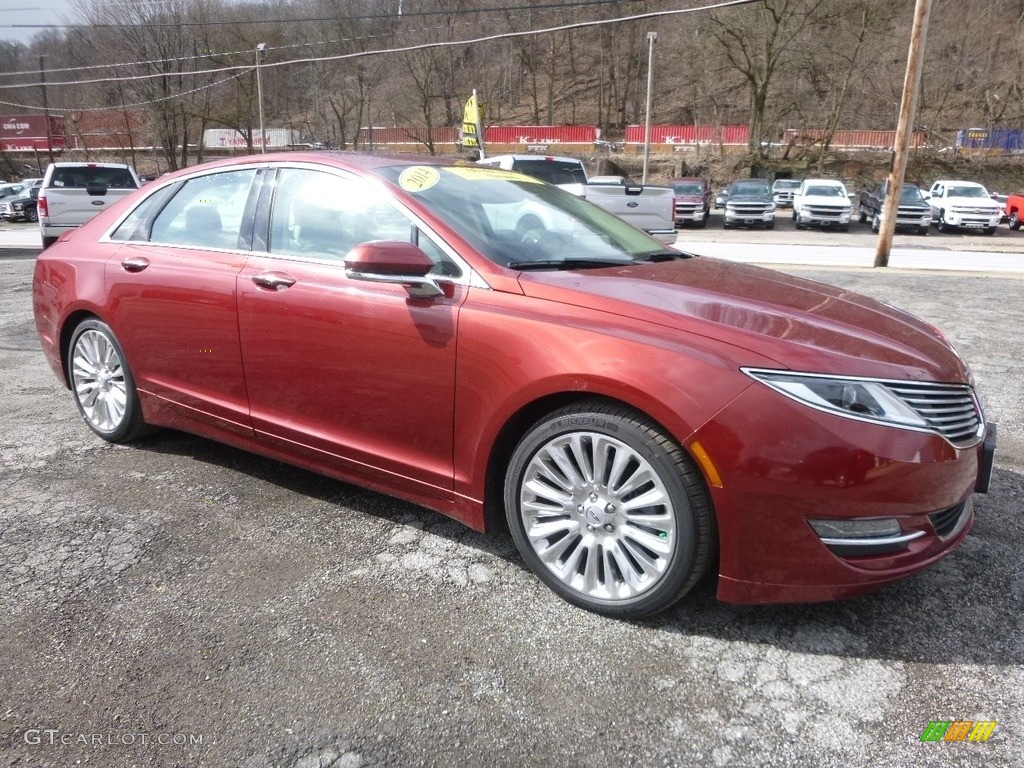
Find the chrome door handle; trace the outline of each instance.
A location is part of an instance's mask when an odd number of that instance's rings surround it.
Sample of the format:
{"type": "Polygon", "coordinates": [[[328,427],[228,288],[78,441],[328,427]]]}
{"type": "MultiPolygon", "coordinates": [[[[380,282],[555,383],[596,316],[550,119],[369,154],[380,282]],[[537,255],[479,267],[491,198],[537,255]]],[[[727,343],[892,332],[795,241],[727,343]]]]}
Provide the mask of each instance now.
{"type": "Polygon", "coordinates": [[[252,281],[258,286],[272,290],[283,290],[293,285],[297,281],[289,275],[277,272],[264,272],[251,277],[252,281]]]}
{"type": "Polygon", "coordinates": [[[122,260],[121,265],[124,270],[131,273],[137,273],[146,269],[150,264],[149,260],[144,257],[138,256],[133,257],[128,257],[122,260]]]}

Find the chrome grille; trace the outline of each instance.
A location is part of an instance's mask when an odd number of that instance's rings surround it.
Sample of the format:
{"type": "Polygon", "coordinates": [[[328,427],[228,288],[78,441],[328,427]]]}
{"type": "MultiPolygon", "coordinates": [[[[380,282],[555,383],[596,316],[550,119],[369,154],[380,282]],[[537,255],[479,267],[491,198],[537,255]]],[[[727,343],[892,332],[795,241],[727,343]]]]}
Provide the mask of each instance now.
{"type": "Polygon", "coordinates": [[[965,447],[977,443],[981,438],[983,419],[977,402],[970,387],[965,385],[906,382],[887,382],[886,386],[900,397],[937,432],[958,447],[965,447]]]}
{"type": "Polygon", "coordinates": [[[950,508],[929,514],[928,516],[939,537],[945,538],[958,531],[963,517],[968,510],[968,502],[965,501],[950,508]]]}

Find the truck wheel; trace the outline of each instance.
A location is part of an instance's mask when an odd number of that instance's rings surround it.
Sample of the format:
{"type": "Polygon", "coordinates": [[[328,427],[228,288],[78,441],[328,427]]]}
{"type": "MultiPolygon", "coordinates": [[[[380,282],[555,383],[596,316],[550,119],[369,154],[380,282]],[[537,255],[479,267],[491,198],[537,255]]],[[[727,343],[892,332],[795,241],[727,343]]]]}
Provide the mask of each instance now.
{"type": "Polygon", "coordinates": [[[880,218],[877,213],[872,217],[871,228],[872,232],[877,233],[880,231],[880,218]]]}
{"type": "Polygon", "coordinates": [[[697,228],[706,228],[708,219],[707,215],[703,216],[697,223],[697,228]]]}
{"type": "Polygon", "coordinates": [[[775,224],[774,220],[772,221],[767,223],[766,225],[766,229],[773,230],[775,226],[775,224]]]}
{"type": "Polygon", "coordinates": [[[930,226],[920,226],[918,229],[918,234],[922,236],[929,236],[930,226]]]}
{"type": "Polygon", "coordinates": [[[58,237],[42,236],[42,246],[43,250],[45,250],[56,242],[58,237]]]}
{"type": "Polygon", "coordinates": [[[984,234],[987,235],[991,236],[995,234],[997,228],[995,227],[990,227],[985,229],[984,234]]]}
{"type": "Polygon", "coordinates": [[[29,222],[38,222],[38,213],[37,209],[33,208],[26,212],[26,220],[29,222]]]}
{"type": "Polygon", "coordinates": [[[945,233],[951,231],[951,227],[946,222],[944,216],[944,211],[940,211],[940,214],[938,220],[938,228],[939,232],[945,233]]]}
{"type": "Polygon", "coordinates": [[[1009,220],[1008,225],[1010,229],[1016,231],[1020,229],[1021,223],[1018,212],[1014,211],[1010,216],[1009,220]]]}
{"type": "Polygon", "coordinates": [[[859,208],[859,223],[866,223],[868,217],[866,212],[861,205],[859,208]]]}

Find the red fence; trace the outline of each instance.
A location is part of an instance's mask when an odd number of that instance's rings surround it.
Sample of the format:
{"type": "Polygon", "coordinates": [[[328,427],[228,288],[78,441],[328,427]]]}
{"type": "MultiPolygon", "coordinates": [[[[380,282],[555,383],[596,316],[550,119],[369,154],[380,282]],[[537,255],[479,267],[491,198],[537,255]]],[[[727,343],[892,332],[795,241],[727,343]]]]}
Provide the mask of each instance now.
{"type": "MultiPolygon", "coordinates": [[[[748,143],[749,127],[744,125],[703,125],[651,125],[651,144],[694,144],[703,143],[744,145],[748,143]]],[[[631,144],[643,144],[645,140],[645,125],[629,125],[626,130],[625,141],[631,144]]]]}
{"type": "MultiPolygon", "coordinates": [[[[593,144],[599,137],[600,133],[596,126],[589,125],[563,126],[489,126],[484,129],[484,143],[503,144],[568,143],[593,144]]],[[[428,131],[418,131],[405,128],[373,128],[371,137],[371,129],[362,128],[359,136],[360,144],[367,147],[371,142],[376,145],[415,143],[424,144],[428,136],[428,131]]],[[[453,143],[458,140],[458,129],[454,127],[439,127],[433,129],[432,134],[434,144],[453,143]]]]}
{"type": "MultiPolygon", "coordinates": [[[[895,144],[896,131],[854,130],[836,130],[833,135],[829,146],[840,147],[882,149],[892,149],[895,144]]],[[[784,136],[783,143],[808,144],[815,144],[820,143],[824,140],[826,131],[817,129],[786,129],[784,136]]],[[[924,147],[926,141],[925,133],[921,131],[914,131],[911,137],[911,147],[916,148],[924,147]]]]}

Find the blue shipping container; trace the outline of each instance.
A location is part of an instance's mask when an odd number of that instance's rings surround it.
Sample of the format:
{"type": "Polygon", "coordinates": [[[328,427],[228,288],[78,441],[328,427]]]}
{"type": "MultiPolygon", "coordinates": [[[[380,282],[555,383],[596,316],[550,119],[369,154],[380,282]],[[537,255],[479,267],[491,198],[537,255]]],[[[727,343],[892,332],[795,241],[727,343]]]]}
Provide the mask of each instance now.
{"type": "Polygon", "coordinates": [[[981,129],[971,128],[958,131],[956,139],[957,148],[995,150],[1008,152],[1024,150],[1024,129],[981,129]]]}

